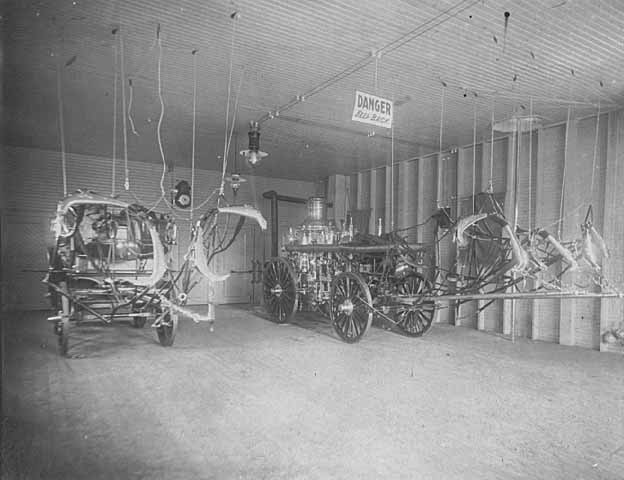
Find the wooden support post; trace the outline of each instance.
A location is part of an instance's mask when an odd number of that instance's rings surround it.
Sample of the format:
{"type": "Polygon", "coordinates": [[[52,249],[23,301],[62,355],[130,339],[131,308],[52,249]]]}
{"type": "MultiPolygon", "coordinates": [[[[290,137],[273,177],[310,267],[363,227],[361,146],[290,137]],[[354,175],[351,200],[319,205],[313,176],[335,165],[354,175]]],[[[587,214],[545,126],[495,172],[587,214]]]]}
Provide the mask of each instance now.
{"type": "MultiPolygon", "coordinates": [[[[514,204],[516,197],[515,187],[516,183],[516,178],[515,163],[517,144],[517,137],[512,133],[509,137],[508,145],[506,169],[505,188],[505,198],[504,213],[507,220],[511,222],[514,217],[514,204]]],[[[512,335],[512,327],[514,322],[515,308],[515,300],[505,300],[503,306],[503,329],[502,333],[505,335],[512,335]]]]}
{"type": "MultiPolygon", "coordinates": [[[[564,170],[563,209],[562,238],[576,238],[580,233],[579,226],[585,213],[578,211],[578,205],[582,198],[586,196],[586,189],[582,188],[580,192],[574,182],[575,178],[580,178],[586,170],[581,166],[577,154],[577,136],[578,132],[576,120],[570,117],[570,123],[565,126],[568,130],[566,134],[567,142],[564,170]]],[[[576,345],[575,331],[577,314],[576,309],[577,301],[573,300],[561,299],[559,334],[559,343],[563,345],[576,345]]],[[[574,283],[574,272],[565,274],[562,278],[563,283],[574,283]]],[[[586,185],[586,177],[581,180],[586,185]]]]}

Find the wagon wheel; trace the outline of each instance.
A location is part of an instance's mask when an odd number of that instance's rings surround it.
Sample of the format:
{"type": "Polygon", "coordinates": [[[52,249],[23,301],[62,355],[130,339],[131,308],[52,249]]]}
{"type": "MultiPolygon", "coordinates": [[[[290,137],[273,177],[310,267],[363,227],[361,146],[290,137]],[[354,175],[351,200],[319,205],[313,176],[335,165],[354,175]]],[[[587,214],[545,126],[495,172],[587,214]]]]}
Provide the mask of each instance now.
{"type": "MultiPolygon", "coordinates": [[[[138,329],[142,328],[145,326],[147,318],[144,316],[131,316],[131,326],[138,329]]],[[[142,313],[142,309],[137,307],[138,306],[134,306],[131,313],[135,314],[138,313],[142,313]]]]}
{"type": "Polygon", "coordinates": [[[59,320],[56,324],[55,332],[58,337],[58,343],[59,351],[60,355],[64,357],[68,357],[69,343],[69,318],[63,316],[62,320],[59,320]]]}
{"type": "MultiPolygon", "coordinates": [[[[401,304],[396,308],[394,317],[397,327],[405,334],[412,337],[420,337],[429,331],[435,319],[437,312],[435,301],[418,299],[411,304],[401,304]]],[[[401,280],[397,287],[397,292],[399,295],[412,296],[422,296],[431,294],[432,288],[431,283],[425,279],[421,274],[414,273],[401,280]]]]}
{"type": "Polygon", "coordinates": [[[161,320],[160,324],[157,328],[157,333],[159,341],[162,346],[167,347],[172,346],[177,332],[178,322],[178,316],[174,314],[172,316],[170,312],[167,312],[161,320]]]}
{"type": "Polygon", "coordinates": [[[562,276],[572,268],[572,264],[575,260],[571,251],[566,261],[566,251],[559,250],[562,248],[567,250],[567,245],[559,244],[555,245],[551,240],[547,231],[541,230],[531,237],[527,236],[522,239],[521,244],[529,254],[531,262],[531,272],[536,278],[536,289],[560,289],[562,276]]]}
{"type": "Polygon", "coordinates": [[[144,327],[146,323],[146,317],[138,316],[134,316],[132,317],[132,321],[131,323],[132,327],[139,329],[144,327]]]}
{"type": "Polygon", "coordinates": [[[500,225],[488,217],[477,222],[469,227],[465,231],[468,238],[468,245],[458,251],[457,271],[463,279],[463,284],[458,286],[459,290],[468,293],[483,291],[484,288],[495,289],[500,289],[502,284],[506,283],[511,279],[506,276],[510,265],[511,250],[509,240],[502,236],[500,225]]]}
{"type": "Polygon", "coordinates": [[[330,298],[330,317],[334,328],[343,341],[350,343],[354,343],[360,340],[370,328],[373,317],[371,292],[361,276],[351,272],[345,272],[336,276],[332,282],[330,298]]]}
{"type": "Polygon", "coordinates": [[[294,270],[288,261],[282,258],[277,257],[268,261],[263,272],[264,296],[264,300],[265,306],[272,320],[278,323],[282,323],[289,322],[296,310],[297,304],[297,291],[296,276],[294,270]]]}

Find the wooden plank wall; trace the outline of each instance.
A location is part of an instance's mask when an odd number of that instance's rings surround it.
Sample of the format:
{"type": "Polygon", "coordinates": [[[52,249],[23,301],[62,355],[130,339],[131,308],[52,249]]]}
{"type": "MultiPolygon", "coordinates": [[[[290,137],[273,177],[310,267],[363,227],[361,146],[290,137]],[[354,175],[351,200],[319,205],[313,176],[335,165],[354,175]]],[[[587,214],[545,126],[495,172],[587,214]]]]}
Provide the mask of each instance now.
{"type": "MultiPolygon", "coordinates": [[[[3,170],[3,202],[0,214],[3,224],[16,219],[29,225],[44,225],[39,234],[42,243],[52,245],[54,239],[49,228],[49,221],[54,215],[56,205],[63,195],[61,168],[61,157],[59,152],[6,146],[1,147],[3,170]]],[[[150,206],[159,199],[162,168],[160,164],[129,161],[130,189],[135,198],[124,191],[124,163],[118,159],[116,165],[116,192],[122,200],[150,206]]],[[[111,194],[112,160],[106,158],[67,153],[67,190],[88,189],[106,195],[111,194]]],[[[275,189],[279,194],[306,198],[315,194],[319,188],[315,183],[273,179],[262,177],[247,177],[248,182],[244,183],[238,193],[237,202],[255,205],[270,222],[270,200],[262,198],[262,192],[275,189]]],[[[239,253],[262,260],[270,257],[270,225],[264,233],[250,231],[253,225],[247,222],[242,240],[247,245],[241,246],[239,253]]],[[[203,202],[220,185],[220,172],[195,169],[194,201],[196,206],[203,202]]],[[[300,225],[306,215],[306,205],[280,203],[279,208],[280,239],[290,226],[300,225]]],[[[188,214],[183,211],[176,220],[179,236],[174,259],[181,263],[187,248],[190,232],[188,214]]],[[[23,260],[17,259],[12,266],[12,270],[34,269],[33,263],[26,260],[28,256],[39,259],[38,268],[46,268],[45,251],[22,252],[23,260]]],[[[240,269],[245,261],[251,269],[251,258],[230,258],[225,254],[216,258],[215,271],[240,269]]],[[[176,184],[169,178],[191,180],[190,168],[176,168],[174,172],[166,175],[165,189],[169,189],[176,184]]],[[[207,301],[206,290],[201,285],[192,292],[191,303],[202,304],[207,301]]],[[[215,301],[222,303],[233,297],[227,290],[227,285],[217,286],[215,301]]],[[[232,201],[231,188],[226,184],[226,197],[232,201]]],[[[43,305],[20,305],[15,308],[37,308],[43,305]]],[[[214,198],[206,204],[204,211],[215,205],[214,198]]],[[[42,275],[38,275],[36,282],[39,288],[42,275]]],[[[6,261],[10,252],[2,251],[6,261]]],[[[166,211],[165,206],[161,204],[159,211],[166,211]]],[[[1,236],[6,240],[6,232],[1,236]]]]}
{"type": "MultiPolygon", "coordinates": [[[[390,168],[362,171],[351,176],[351,192],[357,199],[357,208],[370,208],[372,212],[370,227],[376,226],[372,219],[382,217],[381,197],[385,198],[385,227],[389,228],[390,198],[395,198],[393,207],[396,228],[406,228],[426,221],[438,206],[450,206],[453,215],[470,213],[473,182],[477,192],[486,191],[489,186],[505,200],[505,212],[511,222],[514,217],[514,188],[517,182],[518,225],[524,228],[545,228],[556,236],[561,228],[561,240],[581,239],[580,227],[591,204],[593,209],[594,225],[603,235],[611,252],[611,259],[603,266],[606,278],[624,292],[624,228],[621,219],[624,212],[624,190],[618,184],[624,176],[624,111],[619,111],[583,118],[576,118],[572,110],[569,123],[548,126],[519,136],[519,149],[512,135],[497,134],[493,146],[490,138],[484,138],[479,144],[462,147],[457,151],[426,155],[415,159],[396,159],[394,184],[389,180],[390,168]],[[518,156],[517,180],[514,174],[516,152],[518,156]]],[[[611,328],[624,328],[624,300],[545,300],[499,301],[477,314],[479,302],[465,303],[458,312],[451,307],[440,317],[439,321],[511,335],[512,309],[515,316],[515,335],[539,340],[608,351],[622,351],[622,345],[602,341],[604,332],[611,328]]],[[[410,241],[433,242],[433,228],[430,222],[423,227],[406,231],[410,241]]],[[[441,243],[439,265],[445,268],[453,267],[456,253],[453,245],[441,243]]],[[[581,281],[571,273],[563,279],[570,284],[581,281]]]]}

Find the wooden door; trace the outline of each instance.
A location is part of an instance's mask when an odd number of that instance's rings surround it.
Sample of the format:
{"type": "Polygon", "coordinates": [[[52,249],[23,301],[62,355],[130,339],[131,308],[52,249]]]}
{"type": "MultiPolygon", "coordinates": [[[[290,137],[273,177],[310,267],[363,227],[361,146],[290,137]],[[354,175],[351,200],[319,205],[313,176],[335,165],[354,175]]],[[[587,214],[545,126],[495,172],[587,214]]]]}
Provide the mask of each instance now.
{"type": "Polygon", "coordinates": [[[46,296],[47,288],[42,282],[48,268],[47,247],[52,245],[53,236],[50,230],[50,218],[39,214],[35,215],[31,214],[25,215],[10,214],[2,216],[2,256],[1,260],[2,272],[2,297],[3,309],[12,310],[50,309],[50,304],[46,296]]]}

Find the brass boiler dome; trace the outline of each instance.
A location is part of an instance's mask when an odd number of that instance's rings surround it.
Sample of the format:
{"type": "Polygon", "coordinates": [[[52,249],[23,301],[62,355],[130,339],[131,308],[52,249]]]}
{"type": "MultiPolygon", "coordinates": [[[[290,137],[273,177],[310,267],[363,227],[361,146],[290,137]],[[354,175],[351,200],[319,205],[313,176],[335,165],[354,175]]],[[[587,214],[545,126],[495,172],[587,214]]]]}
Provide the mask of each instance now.
{"type": "Polygon", "coordinates": [[[302,225],[302,227],[312,230],[320,230],[328,225],[327,216],[327,207],[324,197],[314,196],[316,197],[310,197],[307,202],[307,216],[302,225]]]}

